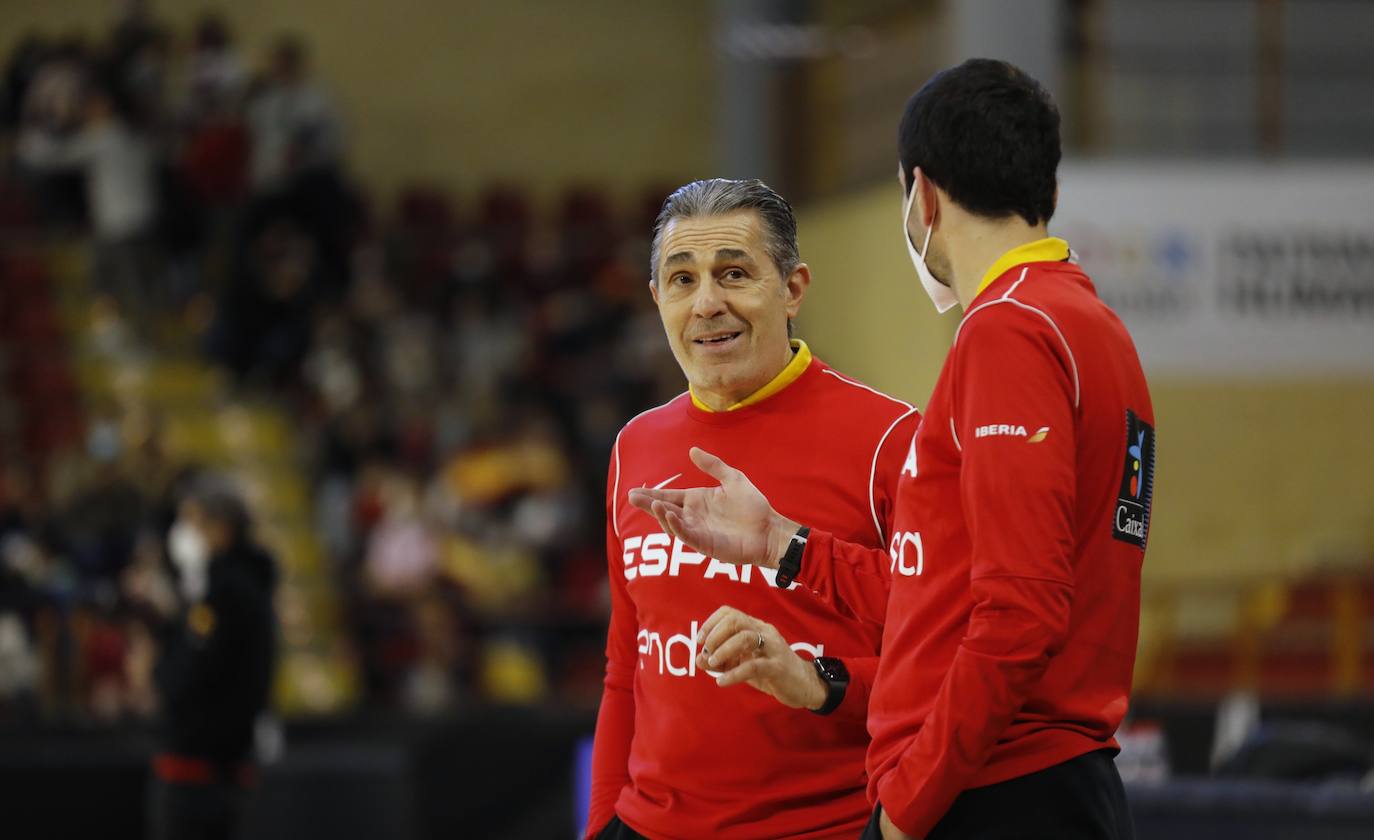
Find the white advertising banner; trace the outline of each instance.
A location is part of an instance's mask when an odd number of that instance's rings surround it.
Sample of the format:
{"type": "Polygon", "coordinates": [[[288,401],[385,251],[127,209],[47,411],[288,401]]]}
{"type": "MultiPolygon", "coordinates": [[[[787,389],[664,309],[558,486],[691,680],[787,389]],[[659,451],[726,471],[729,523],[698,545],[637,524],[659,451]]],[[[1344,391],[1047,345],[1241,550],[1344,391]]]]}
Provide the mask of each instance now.
{"type": "Polygon", "coordinates": [[[1266,377],[1374,375],[1374,164],[1316,163],[1274,165],[1177,163],[1107,164],[1064,163],[1060,171],[1060,200],[1050,233],[1067,239],[1100,293],[1128,325],[1149,373],[1266,377]]]}

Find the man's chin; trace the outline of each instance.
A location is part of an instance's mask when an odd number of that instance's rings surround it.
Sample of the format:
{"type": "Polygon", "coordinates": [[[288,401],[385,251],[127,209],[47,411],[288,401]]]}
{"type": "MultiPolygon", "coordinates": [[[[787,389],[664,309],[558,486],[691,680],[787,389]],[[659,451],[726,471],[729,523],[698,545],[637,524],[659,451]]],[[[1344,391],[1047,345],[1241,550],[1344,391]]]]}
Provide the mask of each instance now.
{"type": "Polygon", "coordinates": [[[697,391],[707,391],[717,394],[737,393],[742,386],[742,381],[748,377],[741,376],[735,366],[724,361],[713,363],[696,364],[688,377],[691,386],[697,391]]]}

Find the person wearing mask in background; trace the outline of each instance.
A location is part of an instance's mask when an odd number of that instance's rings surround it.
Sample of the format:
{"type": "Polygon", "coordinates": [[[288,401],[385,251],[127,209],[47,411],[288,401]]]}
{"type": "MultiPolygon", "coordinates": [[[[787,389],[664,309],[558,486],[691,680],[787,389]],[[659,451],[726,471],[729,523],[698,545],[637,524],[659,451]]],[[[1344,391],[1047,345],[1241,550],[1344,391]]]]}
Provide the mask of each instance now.
{"type": "Polygon", "coordinates": [[[164,750],[154,757],[151,802],[153,840],[204,840],[233,837],[243,812],[246,795],[254,781],[253,748],[256,722],[267,707],[277,657],[276,622],[273,603],[277,567],[270,553],[253,540],[250,514],[242,498],[226,485],[206,479],[192,489],[179,505],[178,518],[169,532],[168,545],[187,606],[183,615],[168,628],[156,675],[165,723],[164,750]]]}

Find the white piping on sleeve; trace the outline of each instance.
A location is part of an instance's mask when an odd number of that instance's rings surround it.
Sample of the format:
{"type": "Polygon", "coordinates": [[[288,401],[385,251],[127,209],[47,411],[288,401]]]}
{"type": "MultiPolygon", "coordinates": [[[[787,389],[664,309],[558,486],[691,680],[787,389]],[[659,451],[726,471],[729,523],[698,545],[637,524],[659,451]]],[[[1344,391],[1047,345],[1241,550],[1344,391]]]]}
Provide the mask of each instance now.
{"type": "Polygon", "coordinates": [[[1016,299],[1010,296],[1026,278],[1029,266],[1026,266],[1018,279],[1003,296],[979,305],[968,311],[956,329],[953,343],[957,344],[962,328],[973,314],[981,310],[998,304],[1007,303],[1037,314],[1049,324],[1061,342],[1069,358],[1074,384],[1074,407],[1079,408],[1081,399],[1081,383],[1075,356],[1066,338],[1055,321],[1041,309],[1016,299]]]}
{"type": "Polygon", "coordinates": [[[648,414],[668,407],[682,397],[687,396],[689,392],[684,392],[668,402],[641,412],[627,422],[617,434],[613,448],[613,457],[615,472],[615,478],[613,483],[611,504],[612,530],[619,539],[618,518],[619,486],[621,469],[619,447],[621,439],[625,431],[638,419],[648,414]]]}
{"type": "Polygon", "coordinates": [[[621,433],[618,433],[613,447],[613,456],[615,475],[612,495],[611,526],[618,540],[620,536],[618,525],[618,512],[620,469],[620,461],[619,446],[621,433]]]}
{"type": "Polygon", "coordinates": [[[1074,403],[1075,408],[1079,407],[1081,394],[1079,373],[1077,368],[1076,359],[1070,346],[1062,332],[1054,320],[1045,312],[1035,307],[1012,298],[1005,298],[1006,302],[1010,303],[1039,315],[1050,325],[1063,345],[1068,355],[1071,365],[1073,376],[1075,392],[1074,403]]]}
{"type": "Polygon", "coordinates": [[[1029,266],[1023,267],[1023,269],[1019,277],[1002,297],[1008,300],[1016,289],[1026,278],[1029,266]]]}
{"type": "Polygon", "coordinates": [[[911,409],[914,407],[905,401],[884,393],[862,383],[848,378],[829,368],[824,368],[822,372],[831,376],[844,383],[863,389],[897,403],[903,406],[907,409],[911,409]]]}
{"type": "Polygon", "coordinates": [[[876,478],[876,469],[882,449],[887,439],[895,428],[908,417],[917,412],[916,407],[911,407],[904,413],[894,420],[881,437],[876,447],[872,461],[870,475],[869,493],[870,509],[878,536],[880,544],[885,544],[887,537],[876,512],[875,486],[876,478]]]}

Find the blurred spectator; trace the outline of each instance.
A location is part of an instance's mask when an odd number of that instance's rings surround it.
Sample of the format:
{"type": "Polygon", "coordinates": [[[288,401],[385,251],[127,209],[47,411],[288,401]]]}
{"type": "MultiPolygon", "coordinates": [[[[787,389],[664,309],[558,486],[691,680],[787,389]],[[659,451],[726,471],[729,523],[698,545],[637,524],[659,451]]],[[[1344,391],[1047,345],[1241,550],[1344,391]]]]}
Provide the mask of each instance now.
{"type": "Polygon", "coordinates": [[[80,672],[84,681],[84,704],[98,722],[115,722],[121,720],[128,710],[125,703],[127,695],[125,660],[128,649],[121,616],[111,604],[104,603],[81,607],[76,614],[75,628],[81,651],[80,672]]]}
{"type": "Polygon", "coordinates": [[[157,250],[153,237],[157,211],[157,191],[154,152],[149,140],[117,115],[109,91],[96,88],[85,98],[85,121],[70,136],[36,126],[22,133],[17,151],[22,162],[38,170],[77,169],[84,171],[96,247],[95,274],[98,289],[116,298],[124,310],[140,316],[155,294],[157,250]]]}
{"type": "Polygon", "coordinates": [[[188,86],[186,106],[193,122],[197,120],[208,110],[217,110],[226,106],[234,106],[244,95],[248,77],[243,63],[235,47],[227,24],[219,15],[207,14],[198,21],[193,38],[192,51],[188,61],[188,86]]]}
{"type": "Polygon", "coordinates": [[[181,163],[183,176],[197,198],[207,210],[215,210],[234,206],[246,193],[250,142],[247,130],[232,99],[217,100],[205,105],[189,128],[181,163]]]}
{"type": "Polygon", "coordinates": [[[276,621],[272,602],[276,581],[275,560],[254,541],[247,507],[239,496],[221,483],[203,483],[182,502],[179,523],[185,523],[187,538],[176,543],[182,568],[203,564],[207,568],[204,596],[189,599],[185,613],[173,626],[157,669],[157,681],[166,711],[166,748],[154,761],[152,836],[158,838],[231,838],[242,813],[246,789],[251,785],[253,733],[257,718],[266,709],[276,658],[276,621]]]}
{"type": "MultiPolygon", "coordinates": [[[[342,172],[342,129],[330,99],[309,75],[306,46],[294,36],[281,36],[273,50],[269,70],[249,98],[245,115],[252,148],[249,172],[252,194],[243,209],[233,256],[239,267],[230,269],[230,286],[225,303],[238,323],[251,325],[257,304],[271,311],[275,326],[290,327],[275,333],[272,346],[245,365],[241,353],[230,352],[231,364],[240,374],[266,361],[269,377],[277,381],[302,359],[303,346],[295,337],[306,338],[310,321],[308,305],[341,297],[348,287],[354,232],[360,216],[359,203],[342,172]],[[298,289],[269,291],[272,276],[285,281],[290,267],[285,263],[264,258],[263,247],[273,248],[282,238],[285,229],[300,243],[309,242],[309,269],[298,289]]],[[[222,330],[216,338],[222,349],[235,338],[222,330]]],[[[305,253],[293,246],[295,257],[305,253]]]]}
{"type": "MultiPolygon", "coordinates": [[[[91,57],[81,36],[72,36],[47,45],[40,43],[31,58],[31,73],[20,79],[22,90],[15,91],[19,108],[16,129],[27,129],[60,138],[68,137],[79,128],[84,116],[83,100],[91,57]]],[[[81,171],[54,170],[20,173],[32,185],[46,221],[53,225],[69,229],[81,229],[87,221],[86,179],[81,171]]],[[[22,67],[20,58],[14,63],[22,67]]]]}
{"type": "Polygon", "coordinates": [[[225,23],[219,16],[207,15],[198,23],[189,61],[185,116],[187,137],[182,160],[183,174],[201,202],[209,208],[225,208],[240,200],[246,193],[251,140],[242,115],[243,99],[246,91],[247,75],[225,23]]]}
{"type": "Polygon", "coordinates": [[[112,583],[131,560],[139,529],[148,514],[147,501],[124,467],[123,441],[118,419],[110,414],[92,422],[88,435],[89,461],[82,463],[80,484],[60,513],[60,520],[64,544],[77,571],[88,579],[112,583]]]}
{"type": "Polygon", "coordinates": [[[124,0],[123,15],[112,27],[101,73],[111,86],[119,109],[130,122],[146,132],[157,132],[163,127],[166,117],[166,86],[170,56],[170,39],[166,30],[153,20],[147,3],[140,0],[124,0]]]}
{"type": "Polygon", "coordinates": [[[226,293],[211,340],[212,352],[241,378],[271,385],[288,385],[307,353],[313,298],[321,282],[318,249],[315,241],[292,222],[282,218],[261,231],[253,238],[226,293]]]}
{"type": "Polygon", "coordinates": [[[456,299],[452,316],[453,328],[448,337],[444,360],[455,375],[458,388],[473,402],[483,402],[496,397],[499,384],[511,379],[519,370],[530,348],[525,314],[518,305],[502,301],[494,295],[467,295],[456,299]]]}
{"type": "Polygon", "coordinates": [[[0,720],[33,715],[38,703],[40,660],[32,629],[32,617],[38,605],[40,588],[45,575],[46,559],[34,536],[39,530],[39,519],[28,477],[14,465],[0,471],[0,720]]]}
{"type": "Polygon", "coordinates": [[[310,76],[307,51],[303,42],[295,36],[282,36],[273,48],[269,69],[260,89],[251,100],[248,113],[253,147],[251,172],[253,188],[260,195],[287,188],[294,177],[314,170],[331,169],[339,164],[342,150],[342,127],[331,100],[310,76]]]}
{"type": "Polygon", "coordinates": [[[34,68],[22,95],[21,122],[31,125],[40,130],[60,136],[76,129],[82,120],[82,104],[85,86],[87,82],[90,57],[84,40],[78,35],[60,41],[49,50],[39,50],[34,59],[34,68]]]}
{"type": "Polygon", "coordinates": [[[17,709],[32,705],[38,676],[38,660],[26,627],[21,617],[16,611],[0,610],[0,720],[4,719],[17,709]]]}
{"type": "Polygon", "coordinates": [[[0,126],[9,132],[18,129],[31,85],[50,56],[52,49],[51,44],[38,34],[31,32],[24,35],[7,61],[3,81],[3,93],[0,97],[0,126]]]}
{"type": "Polygon", "coordinates": [[[413,481],[401,475],[391,475],[382,479],[380,502],[384,511],[380,521],[372,530],[368,545],[365,566],[366,580],[373,597],[403,599],[419,597],[430,587],[437,568],[437,548],[434,536],[421,514],[417,490],[413,481]]]}
{"type": "Polygon", "coordinates": [[[416,601],[413,610],[413,622],[416,629],[417,653],[402,690],[402,704],[408,710],[423,714],[434,714],[452,709],[460,698],[464,686],[471,683],[470,666],[463,631],[448,600],[441,593],[433,592],[416,601]]]}

